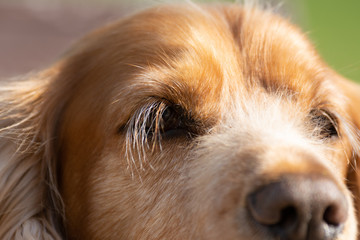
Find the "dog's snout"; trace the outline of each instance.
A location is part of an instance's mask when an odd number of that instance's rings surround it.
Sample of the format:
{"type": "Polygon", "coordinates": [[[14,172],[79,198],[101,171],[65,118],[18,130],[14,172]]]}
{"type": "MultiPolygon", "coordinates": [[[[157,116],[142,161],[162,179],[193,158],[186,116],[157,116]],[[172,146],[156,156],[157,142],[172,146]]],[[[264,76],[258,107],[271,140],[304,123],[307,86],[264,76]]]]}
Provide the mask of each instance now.
{"type": "Polygon", "coordinates": [[[303,240],[307,239],[318,240],[328,240],[335,239],[338,234],[342,231],[343,226],[347,219],[348,206],[345,197],[334,181],[326,177],[315,175],[289,175],[282,177],[279,181],[271,183],[260,188],[248,196],[247,201],[249,212],[253,219],[264,229],[274,235],[275,239],[303,240]]]}

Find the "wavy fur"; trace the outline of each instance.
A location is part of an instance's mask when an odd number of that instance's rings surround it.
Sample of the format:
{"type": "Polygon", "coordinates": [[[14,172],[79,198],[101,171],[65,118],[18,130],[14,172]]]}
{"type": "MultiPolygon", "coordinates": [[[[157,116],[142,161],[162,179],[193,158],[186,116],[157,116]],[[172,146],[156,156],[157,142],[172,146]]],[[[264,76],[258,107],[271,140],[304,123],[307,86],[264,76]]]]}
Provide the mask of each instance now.
{"type": "Polygon", "coordinates": [[[61,60],[42,72],[3,82],[0,88],[0,239],[44,239],[48,240],[77,239],[235,239],[247,240],[275,239],[250,219],[246,199],[255,190],[290,173],[325,175],[337,186],[348,207],[343,228],[334,240],[356,240],[360,206],[360,189],[359,166],[360,140],[359,87],[331,71],[321,60],[304,35],[287,21],[267,10],[252,4],[203,6],[190,3],[185,5],[156,7],[134,15],[89,34],[76,45],[61,60]]]}

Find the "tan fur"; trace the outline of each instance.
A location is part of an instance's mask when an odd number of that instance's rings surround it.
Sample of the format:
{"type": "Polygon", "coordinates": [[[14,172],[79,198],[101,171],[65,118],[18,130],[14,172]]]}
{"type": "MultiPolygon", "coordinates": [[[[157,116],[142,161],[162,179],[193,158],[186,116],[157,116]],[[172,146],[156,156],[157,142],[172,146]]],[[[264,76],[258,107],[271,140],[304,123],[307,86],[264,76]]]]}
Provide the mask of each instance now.
{"type": "Polygon", "coordinates": [[[84,38],[58,62],[43,72],[21,79],[15,79],[0,87],[0,239],[233,239],[248,240],[275,239],[263,232],[257,230],[247,213],[246,196],[260,186],[278,179],[284,173],[310,173],[326,175],[338,186],[349,205],[348,216],[342,232],[336,240],[357,240],[356,209],[360,209],[358,168],[359,164],[360,87],[341,78],[324,64],[304,35],[298,29],[270,11],[249,7],[179,5],[153,8],[97,30],[84,38]],[[192,135],[167,138],[161,134],[161,119],[169,105],[180,107],[185,119],[192,119],[186,128],[192,135]],[[324,113],[330,112],[337,120],[338,139],[323,139],[321,130],[323,122],[308,119],[314,110],[324,113]],[[149,125],[154,127],[154,133],[151,137],[148,132],[149,125]]]}

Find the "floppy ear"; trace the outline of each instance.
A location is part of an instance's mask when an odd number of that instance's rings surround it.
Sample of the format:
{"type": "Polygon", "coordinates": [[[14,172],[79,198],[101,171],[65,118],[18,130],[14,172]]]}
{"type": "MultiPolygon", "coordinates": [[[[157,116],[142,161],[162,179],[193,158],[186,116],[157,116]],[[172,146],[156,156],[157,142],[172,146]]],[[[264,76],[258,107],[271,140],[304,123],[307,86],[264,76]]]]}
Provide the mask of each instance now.
{"type": "Polygon", "coordinates": [[[0,86],[0,239],[61,239],[58,233],[60,224],[56,220],[57,210],[61,209],[56,186],[56,172],[52,168],[51,131],[51,127],[45,120],[45,112],[48,107],[45,98],[49,83],[55,74],[55,70],[51,69],[23,80],[17,79],[7,82],[2,82],[0,86]]]}
{"type": "Polygon", "coordinates": [[[348,113],[348,117],[350,118],[350,123],[352,128],[353,134],[353,150],[351,162],[348,169],[348,185],[354,196],[355,206],[357,211],[357,215],[358,223],[360,223],[360,86],[355,83],[345,79],[339,78],[337,82],[338,87],[342,90],[346,97],[347,104],[344,110],[348,113]]]}

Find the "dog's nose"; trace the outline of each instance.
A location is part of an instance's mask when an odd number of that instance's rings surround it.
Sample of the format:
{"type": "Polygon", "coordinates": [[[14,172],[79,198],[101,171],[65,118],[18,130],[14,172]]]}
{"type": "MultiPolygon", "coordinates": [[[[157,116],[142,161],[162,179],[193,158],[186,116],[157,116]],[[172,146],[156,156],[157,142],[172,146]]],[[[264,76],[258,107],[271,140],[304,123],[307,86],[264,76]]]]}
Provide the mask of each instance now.
{"type": "Polygon", "coordinates": [[[312,175],[289,175],[282,177],[279,181],[263,186],[248,196],[247,203],[250,214],[260,226],[263,230],[267,231],[274,236],[274,239],[299,240],[304,240],[308,239],[315,240],[331,240],[336,238],[342,230],[347,217],[348,207],[346,199],[336,184],[330,179],[324,176],[312,175]]]}

